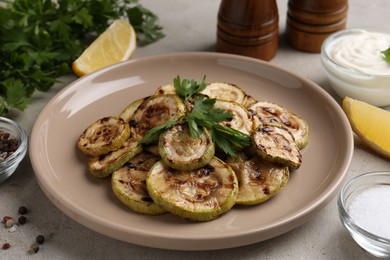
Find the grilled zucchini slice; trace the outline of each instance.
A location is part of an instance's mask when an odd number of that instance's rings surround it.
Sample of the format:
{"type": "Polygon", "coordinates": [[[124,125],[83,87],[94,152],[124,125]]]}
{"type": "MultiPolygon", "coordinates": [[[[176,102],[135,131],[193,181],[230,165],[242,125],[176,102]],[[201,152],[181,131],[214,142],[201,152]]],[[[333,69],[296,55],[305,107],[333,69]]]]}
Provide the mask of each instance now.
{"type": "Polygon", "coordinates": [[[157,88],[157,89],[154,94],[157,95],[174,94],[176,94],[176,90],[173,84],[167,84],[163,85],[157,88]]]}
{"type": "Polygon", "coordinates": [[[235,203],[238,192],[238,184],[236,176],[232,169],[222,161],[215,156],[209,164],[205,166],[192,171],[177,171],[172,169],[162,161],[156,163],[149,172],[146,182],[148,192],[154,201],[163,208],[175,215],[194,221],[209,221],[215,219],[232,208],[235,203]]]}
{"type": "Polygon", "coordinates": [[[87,155],[92,156],[99,156],[118,149],[122,146],[125,141],[129,138],[130,134],[130,129],[128,123],[121,118],[111,116],[109,117],[105,117],[100,119],[88,126],[80,136],[77,145],[80,150],[87,155]]]}
{"type": "Polygon", "coordinates": [[[166,211],[153,202],[146,188],[146,179],[150,168],[161,158],[159,157],[147,152],[142,152],[129,160],[123,167],[113,173],[111,179],[111,184],[114,195],[118,198],[121,203],[135,212],[150,215],[157,215],[165,213],[166,211]]]}
{"type": "Polygon", "coordinates": [[[246,94],[242,103],[242,105],[246,108],[248,108],[255,103],[259,101],[258,100],[251,96],[247,94],[246,94]]]}
{"type": "Polygon", "coordinates": [[[226,126],[227,126],[249,135],[253,132],[254,128],[254,125],[251,114],[249,114],[248,110],[244,107],[236,102],[232,101],[216,100],[215,105],[214,103],[214,108],[219,108],[224,110],[228,112],[229,113],[233,114],[233,118],[230,120],[219,123],[226,126]]]}
{"type": "Polygon", "coordinates": [[[239,185],[239,192],[236,200],[236,204],[245,205],[254,205],[262,203],[279,193],[286,184],[289,178],[289,169],[288,167],[266,161],[258,156],[250,157],[244,153],[240,153],[235,157],[229,157],[226,162],[234,171],[237,177],[239,185]]]}
{"type": "Polygon", "coordinates": [[[224,82],[212,82],[207,85],[205,89],[200,92],[200,93],[205,95],[209,97],[210,98],[214,98],[222,100],[230,101],[234,101],[240,104],[242,104],[246,95],[245,91],[243,90],[238,86],[237,85],[224,82]]]}
{"type": "Polygon", "coordinates": [[[282,126],[274,125],[265,125],[256,129],[252,136],[252,142],[258,155],[264,159],[273,162],[282,164],[290,167],[295,169],[300,167],[302,160],[302,156],[293,136],[288,129],[282,126]]]}
{"type": "Polygon", "coordinates": [[[119,169],[125,163],[131,158],[138,154],[138,153],[142,152],[142,145],[140,145],[138,141],[130,138],[124,142],[122,147],[115,151],[110,152],[105,155],[90,158],[88,165],[89,170],[92,175],[99,178],[103,178],[109,176],[113,172],[119,169]]]}
{"type": "Polygon", "coordinates": [[[182,124],[177,124],[170,128],[160,135],[158,147],[159,149],[159,153],[166,164],[172,168],[178,170],[186,170],[190,171],[206,165],[213,158],[215,151],[215,147],[208,130],[204,129],[202,133],[199,137],[192,137],[187,122],[182,124]]]}
{"type": "Polygon", "coordinates": [[[149,130],[155,127],[163,124],[169,121],[182,116],[185,114],[185,107],[183,102],[178,95],[167,94],[165,95],[158,95],[152,96],[143,102],[136,110],[132,119],[130,123],[132,132],[137,137],[141,137],[149,130]]]}
{"type": "Polygon", "coordinates": [[[136,100],[129,104],[118,116],[124,120],[129,123],[132,119],[134,115],[134,114],[137,109],[147,98],[143,98],[136,100]]]}
{"type": "Polygon", "coordinates": [[[280,106],[274,103],[261,101],[258,101],[250,106],[249,109],[254,118],[256,126],[257,127],[264,123],[276,123],[281,124],[285,127],[288,128],[293,135],[297,144],[300,149],[304,148],[308,143],[309,129],[308,124],[304,120],[293,113],[287,109],[280,106]]]}
{"type": "Polygon", "coordinates": [[[160,154],[158,150],[158,144],[153,144],[149,145],[143,145],[143,150],[147,152],[151,153],[157,156],[160,156],[160,154]]]}

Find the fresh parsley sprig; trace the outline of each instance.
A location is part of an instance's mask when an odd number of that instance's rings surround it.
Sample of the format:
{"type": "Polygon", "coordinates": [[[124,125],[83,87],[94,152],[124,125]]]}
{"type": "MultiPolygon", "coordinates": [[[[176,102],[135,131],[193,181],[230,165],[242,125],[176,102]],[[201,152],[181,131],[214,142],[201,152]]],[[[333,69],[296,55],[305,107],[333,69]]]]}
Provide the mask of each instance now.
{"type": "Polygon", "coordinates": [[[176,91],[176,94],[181,97],[186,101],[193,95],[205,89],[206,85],[205,80],[205,75],[203,78],[199,83],[194,80],[183,79],[182,81],[179,76],[178,76],[174,78],[173,83],[174,86],[176,91]]]}
{"type": "MultiPolygon", "coordinates": [[[[142,144],[147,144],[157,140],[160,134],[174,125],[179,122],[187,122],[192,137],[198,137],[203,132],[203,128],[208,128],[211,132],[211,136],[216,145],[222,149],[227,155],[236,156],[235,149],[238,148],[242,148],[250,145],[251,141],[249,136],[241,132],[230,127],[224,126],[219,123],[233,118],[233,114],[219,108],[214,108],[214,105],[217,99],[211,98],[206,98],[204,95],[194,96],[191,112],[180,118],[174,119],[162,125],[155,127],[148,131],[141,141],[142,144]]],[[[193,80],[185,80],[181,81],[178,75],[174,80],[174,84],[177,94],[187,101],[192,96],[205,88],[205,76],[199,84],[193,80]]]]}
{"type": "Polygon", "coordinates": [[[229,113],[222,109],[214,108],[213,107],[217,99],[210,99],[203,96],[197,96],[194,100],[194,105],[192,110],[189,114],[185,116],[185,119],[188,123],[191,135],[194,137],[198,137],[202,132],[203,127],[210,129],[212,139],[218,147],[222,149],[225,153],[232,156],[236,155],[234,148],[242,148],[250,145],[251,141],[249,136],[233,128],[221,125],[219,123],[233,118],[233,114],[229,113]]]}
{"type": "Polygon", "coordinates": [[[189,125],[190,132],[193,137],[198,137],[202,132],[202,128],[204,127],[208,128],[212,128],[214,124],[225,121],[228,119],[232,119],[233,115],[229,113],[222,109],[217,108],[213,108],[213,107],[217,99],[212,99],[201,96],[195,96],[193,107],[190,113],[185,116],[185,121],[187,121],[189,125]]]}
{"type": "Polygon", "coordinates": [[[390,62],[390,46],[387,50],[381,51],[382,56],[389,64],[390,62]]]}
{"type": "Polygon", "coordinates": [[[58,77],[71,73],[71,64],[92,41],[107,28],[113,20],[121,18],[128,19],[136,31],[138,44],[143,45],[153,42],[163,37],[162,29],[157,23],[157,17],[154,13],[140,5],[138,0],[44,0],[0,0],[0,115],[6,114],[10,108],[23,110],[32,102],[31,96],[34,91],[47,91],[58,81],[58,77]]]}

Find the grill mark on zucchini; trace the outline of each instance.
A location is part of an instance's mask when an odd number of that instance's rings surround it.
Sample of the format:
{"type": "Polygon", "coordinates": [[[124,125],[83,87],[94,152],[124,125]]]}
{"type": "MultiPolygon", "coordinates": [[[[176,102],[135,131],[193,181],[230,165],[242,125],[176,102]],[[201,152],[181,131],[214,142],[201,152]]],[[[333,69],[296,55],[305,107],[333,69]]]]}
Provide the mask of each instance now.
{"type": "Polygon", "coordinates": [[[286,127],[290,130],[294,137],[297,144],[300,149],[304,148],[307,145],[309,132],[308,124],[301,118],[287,109],[278,105],[274,103],[262,101],[258,101],[250,106],[249,110],[255,120],[256,128],[263,124],[278,124],[282,125],[286,127]]]}
{"type": "Polygon", "coordinates": [[[199,137],[192,137],[188,125],[184,123],[185,124],[177,124],[173,126],[160,135],[158,147],[159,153],[166,164],[177,170],[193,170],[204,166],[213,158],[215,151],[215,147],[208,130],[204,129],[199,137]]]}
{"type": "Polygon", "coordinates": [[[173,119],[184,115],[185,107],[183,101],[177,96],[173,94],[168,94],[164,95],[160,95],[152,96],[147,99],[139,105],[135,111],[133,116],[129,123],[132,129],[136,136],[142,137],[147,131],[157,126],[165,123],[173,119]]]}
{"type": "Polygon", "coordinates": [[[239,193],[236,202],[237,204],[246,205],[255,205],[266,201],[280,192],[287,182],[289,175],[288,167],[266,161],[255,155],[249,155],[242,151],[236,158],[230,157],[227,159],[227,163],[236,173],[239,184],[239,193]]]}
{"type": "Polygon", "coordinates": [[[253,132],[254,128],[254,124],[252,116],[245,107],[238,103],[234,101],[216,100],[215,105],[214,103],[214,108],[222,109],[234,116],[232,117],[220,123],[220,124],[225,126],[230,127],[243,133],[249,135],[253,132]]]}
{"type": "Polygon", "coordinates": [[[159,205],[174,214],[184,218],[196,221],[208,221],[216,218],[230,209],[235,204],[235,200],[238,192],[238,183],[235,175],[231,168],[219,159],[214,157],[207,166],[191,171],[180,171],[169,168],[166,164],[161,161],[155,164],[149,173],[147,180],[147,188],[153,200],[159,205]]]}
{"type": "Polygon", "coordinates": [[[123,167],[113,173],[111,181],[113,193],[118,199],[121,202],[126,206],[136,212],[144,214],[155,215],[161,214],[167,212],[154,203],[154,202],[150,196],[146,187],[146,180],[149,169],[161,158],[148,152],[142,152],[129,160],[123,167]]]}
{"type": "Polygon", "coordinates": [[[130,129],[127,123],[121,118],[111,116],[109,117],[104,117],[96,121],[87,127],[80,136],[77,144],[80,151],[87,155],[96,157],[107,153],[115,150],[121,147],[124,142],[129,138],[130,134],[130,129]]]}
{"type": "Polygon", "coordinates": [[[88,163],[88,167],[91,174],[96,177],[103,178],[109,176],[113,172],[117,170],[123,166],[127,161],[136,155],[142,152],[142,146],[136,141],[130,138],[124,142],[123,146],[119,148],[119,149],[97,157],[91,157],[88,163]]]}
{"type": "Polygon", "coordinates": [[[262,158],[269,161],[286,165],[292,168],[299,168],[302,162],[302,156],[293,136],[288,130],[287,128],[277,125],[266,125],[256,129],[252,136],[252,141],[255,147],[257,148],[256,151],[262,158]]]}

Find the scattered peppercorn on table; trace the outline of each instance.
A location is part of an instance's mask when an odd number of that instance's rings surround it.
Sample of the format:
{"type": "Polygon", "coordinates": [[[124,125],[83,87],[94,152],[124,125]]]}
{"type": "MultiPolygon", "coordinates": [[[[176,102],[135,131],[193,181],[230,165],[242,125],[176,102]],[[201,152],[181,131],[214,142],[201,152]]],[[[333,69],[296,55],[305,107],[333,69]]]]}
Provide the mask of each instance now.
{"type": "MultiPolygon", "coordinates": [[[[78,223],[58,209],[42,191],[36,180],[28,155],[26,156],[15,173],[0,186],[0,211],[2,223],[0,230],[0,259],[31,259],[33,253],[39,259],[199,259],[207,258],[224,259],[375,259],[357,245],[340,222],[337,209],[336,197],[309,221],[291,231],[258,243],[244,246],[213,251],[178,251],[144,247],[120,241],[95,232],[78,223]]],[[[215,51],[217,20],[217,15],[220,1],[214,0],[201,1],[181,0],[164,1],[154,0],[142,0],[142,4],[157,14],[167,36],[157,42],[146,46],[138,46],[132,55],[131,59],[153,56],[158,54],[189,51],[215,51]]],[[[321,68],[320,54],[304,53],[289,46],[284,37],[287,13],[287,1],[277,0],[279,12],[279,46],[276,55],[270,63],[313,81],[332,95],[340,105],[342,100],[331,89],[321,68]]],[[[355,0],[349,2],[348,20],[347,27],[356,27],[373,26],[385,28],[388,24],[388,13],[390,2],[378,0],[367,1],[355,0]]],[[[35,120],[42,109],[56,93],[69,83],[75,80],[75,76],[69,75],[47,93],[33,93],[34,102],[23,112],[11,112],[8,116],[19,123],[30,133],[35,120]]],[[[390,170],[390,162],[365,149],[356,139],[353,157],[345,179],[349,179],[364,172],[390,170]]],[[[171,223],[172,228],[180,228],[183,223],[176,227],[171,223]]],[[[92,121],[98,116],[92,116],[92,121]]],[[[384,109],[390,110],[390,106],[384,109]]]]}

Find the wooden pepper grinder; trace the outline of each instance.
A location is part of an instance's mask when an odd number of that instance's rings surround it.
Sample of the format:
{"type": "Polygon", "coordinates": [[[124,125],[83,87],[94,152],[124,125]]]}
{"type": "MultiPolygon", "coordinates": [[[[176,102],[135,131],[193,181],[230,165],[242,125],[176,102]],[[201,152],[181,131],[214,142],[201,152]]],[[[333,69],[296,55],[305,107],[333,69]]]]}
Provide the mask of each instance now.
{"type": "Polygon", "coordinates": [[[269,61],[275,56],[278,45],[278,10],[276,0],[222,0],[219,7],[217,29],[217,39],[216,48],[218,52],[223,52],[247,56],[269,61]]]}
{"type": "Polygon", "coordinates": [[[345,28],[347,19],[348,0],[326,0],[322,1],[304,0],[288,0],[288,7],[286,29],[286,38],[288,43],[296,49],[307,52],[318,53],[321,51],[321,46],[324,40],[331,34],[341,29],[345,28]]]}

